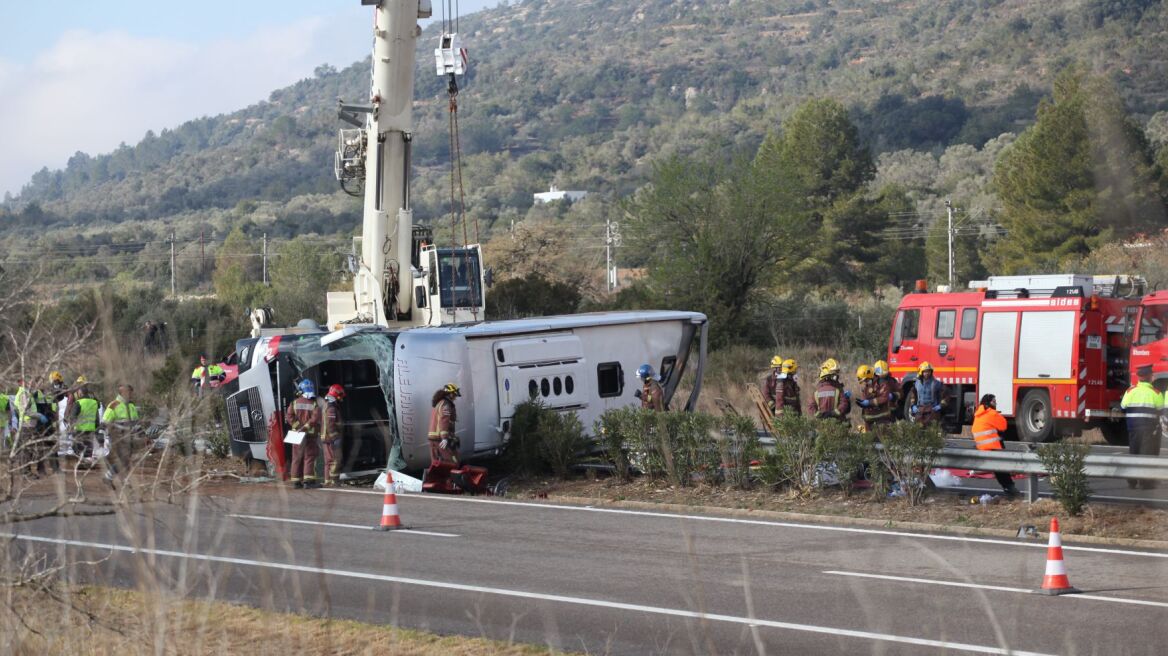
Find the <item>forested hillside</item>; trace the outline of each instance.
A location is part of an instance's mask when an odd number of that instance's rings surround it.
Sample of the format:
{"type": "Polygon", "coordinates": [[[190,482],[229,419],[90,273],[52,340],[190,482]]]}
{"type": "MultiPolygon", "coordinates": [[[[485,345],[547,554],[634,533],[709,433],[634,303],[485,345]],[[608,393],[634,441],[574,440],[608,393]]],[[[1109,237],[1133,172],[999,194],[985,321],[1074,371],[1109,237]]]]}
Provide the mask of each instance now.
{"type": "MultiPolygon", "coordinates": [[[[989,184],[998,158],[1031,123],[1059,72],[1074,64],[1116,89],[1119,109],[1158,148],[1168,136],[1168,90],[1165,86],[1168,10],[1154,0],[935,0],[925,1],[841,0],[522,0],[462,19],[462,31],[473,62],[460,98],[461,133],[470,216],[489,234],[525,221],[558,216],[594,248],[594,225],[653,177],[654,165],[675,156],[728,160],[755,156],[768,133],[781,134],[785,120],[812,98],[829,98],[842,106],[873,169],[852,189],[872,205],[836,217],[844,234],[855,212],[884,212],[890,219],[868,227],[920,266],[864,270],[864,258],[849,260],[850,273],[831,282],[865,286],[896,281],[937,265],[935,251],[924,248],[947,197],[961,208],[967,239],[982,239],[1002,233],[1002,201],[989,184]],[[596,192],[594,199],[570,208],[532,208],[532,193],[553,185],[596,192]]],[[[267,101],[228,115],[197,119],[107,154],[76,154],[63,171],[42,170],[0,210],[9,258],[66,253],[60,268],[78,282],[123,277],[159,282],[167,266],[164,240],[173,229],[182,244],[221,242],[234,226],[254,241],[261,231],[278,240],[307,234],[336,235],[335,250],[359,223],[360,202],[340,193],[332,176],[337,98],[365,100],[368,61],[339,70],[322,65],[313,77],[272,93],[267,101]]],[[[433,74],[431,53],[438,35],[432,26],[419,42],[416,91],[415,208],[418,219],[443,226],[449,192],[445,83],[433,74]]],[[[212,271],[204,259],[184,267],[179,288],[209,286],[212,271]]],[[[983,257],[965,248],[961,274],[982,273],[983,257]]],[[[632,249],[617,256],[632,266],[650,262],[649,254],[632,249]]],[[[856,249],[822,256],[858,258],[856,249]]],[[[357,24],[353,38],[365,38],[366,24],[357,24]]]]}

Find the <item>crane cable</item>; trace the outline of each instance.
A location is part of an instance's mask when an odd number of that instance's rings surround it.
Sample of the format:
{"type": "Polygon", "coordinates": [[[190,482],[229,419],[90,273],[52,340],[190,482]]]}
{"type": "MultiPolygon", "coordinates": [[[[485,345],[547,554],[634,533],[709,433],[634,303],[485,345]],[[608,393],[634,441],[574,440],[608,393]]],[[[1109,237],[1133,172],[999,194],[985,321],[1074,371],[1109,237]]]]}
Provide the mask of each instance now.
{"type": "MultiPolygon", "coordinates": [[[[457,108],[458,85],[454,73],[450,73],[448,80],[449,108],[449,139],[451,163],[451,185],[450,189],[451,197],[452,241],[457,241],[457,230],[460,222],[462,226],[462,245],[464,249],[468,243],[468,238],[465,211],[465,192],[463,187],[461,153],[457,108]]],[[[478,235],[476,220],[476,240],[478,235]]]]}

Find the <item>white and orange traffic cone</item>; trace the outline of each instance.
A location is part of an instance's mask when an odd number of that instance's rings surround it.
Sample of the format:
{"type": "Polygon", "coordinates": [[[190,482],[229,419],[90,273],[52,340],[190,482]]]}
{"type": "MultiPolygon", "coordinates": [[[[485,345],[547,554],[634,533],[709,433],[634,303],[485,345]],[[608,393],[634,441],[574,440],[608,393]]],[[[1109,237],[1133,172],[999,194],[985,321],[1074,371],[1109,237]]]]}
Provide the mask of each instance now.
{"type": "Polygon", "coordinates": [[[404,528],[401,521],[397,506],[396,495],[393,490],[393,483],[392,474],[387,469],[386,480],[386,492],[384,496],[382,517],[378,530],[387,531],[404,528]]]}
{"type": "Polygon", "coordinates": [[[1041,590],[1042,593],[1050,595],[1058,595],[1080,593],[1081,591],[1071,586],[1067,574],[1062,551],[1061,536],[1057,517],[1051,520],[1046,568],[1041,590]]]}

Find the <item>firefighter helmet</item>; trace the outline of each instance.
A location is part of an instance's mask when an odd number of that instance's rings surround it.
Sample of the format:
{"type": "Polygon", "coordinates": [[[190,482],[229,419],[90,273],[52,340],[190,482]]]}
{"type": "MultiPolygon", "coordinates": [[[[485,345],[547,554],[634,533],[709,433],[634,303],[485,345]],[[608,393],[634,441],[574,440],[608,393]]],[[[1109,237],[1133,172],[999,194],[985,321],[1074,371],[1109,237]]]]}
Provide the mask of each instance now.
{"type": "Polygon", "coordinates": [[[795,374],[798,369],[798,365],[795,359],[787,358],[782,364],[782,368],[781,372],[788,375],[795,374]]]}
{"type": "Polygon", "coordinates": [[[308,398],[313,398],[315,395],[315,385],[310,379],[303,379],[298,383],[297,388],[302,395],[308,398]]]}
{"type": "Polygon", "coordinates": [[[87,384],[87,378],[83,375],[79,375],[74,384],[81,385],[87,384]]]}
{"type": "Polygon", "coordinates": [[[874,373],[873,368],[865,364],[858,367],[856,374],[857,380],[862,381],[872,380],[874,377],[874,373]]]}
{"type": "Polygon", "coordinates": [[[50,375],[51,382],[56,383],[63,383],[63,375],[58,371],[53,371],[50,375]]]}
{"type": "Polygon", "coordinates": [[[924,361],[919,365],[918,370],[918,375],[923,375],[926,371],[932,373],[933,369],[932,365],[928,361],[924,361]]]}
{"type": "Polygon", "coordinates": [[[784,359],[779,355],[772,356],[771,363],[770,363],[772,368],[781,368],[784,359]]]}
{"type": "Polygon", "coordinates": [[[637,377],[642,380],[646,380],[650,379],[654,377],[654,371],[651,365],[647,364],[642,364],[638,369],[636,373],[637,377]]]}
{"type": "Polygon", "coordinates": [[[823,362],[820,369],[820,378],[825,378],[830,376],[839,375],[839,366],[837,361],[833,358],[829,358],[823,362]]]}
{"type": "Polygon", "coordinates": [[[873,367],[874,375],[878,377],[883,377],[889,375],[889,366],[887,362],[882,360],[878,360],[873,367]]]}
{"type": "Polygon", "coordinates": [[[343,386],[339,384],[333,384],[328,388],[327,396],[333,397],[335,399],[340,400],[344,399],[346,394],[345,390],[343,386]]]}
{"type": "Polygon", "coordinates": [[[443,391],[456,397],[461,397],[460,387],[454,383],[449,383],[444,386],[443,391]]]}

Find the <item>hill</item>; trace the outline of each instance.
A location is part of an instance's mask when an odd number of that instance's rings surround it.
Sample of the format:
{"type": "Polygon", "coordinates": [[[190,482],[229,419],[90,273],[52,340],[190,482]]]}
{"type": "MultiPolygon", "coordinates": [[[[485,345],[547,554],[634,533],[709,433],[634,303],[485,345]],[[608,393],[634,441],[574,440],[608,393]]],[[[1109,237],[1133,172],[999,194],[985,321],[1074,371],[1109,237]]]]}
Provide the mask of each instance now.
{"type": "MultiPolygon", "coordinates": [[[[1070,62],[1083,62],[1116,81],[1129,111],[1141,124],[1168,107],[1164,80],[1168,10],[1154,0],[1055,0],[1038,4],[1021,0],[844,1],[649,0],[526,0],[463,18],[463,31],[473,62],[459,104],[471,214],[487,229],[522,219],[531,206],[531,194],[553,184],[622,198],[645,181],[655,158],[711,148],[752,151],[798,104],[811,96],[832,96],[847,105],[865,140],[876,152],[913,151],[934,157],[963,143],[975,153],[997,135],[1025,128],[1056,72],[1070,62]]],[[[331,174],[338,97],[360,101],[367,93],[368,61],[339,70],[322,65],[313,77],[272,93],[267,101],[230,114],[197,119],[103,155],[76,154],[62,171],[38,171],[17,197],[7,199],[0,213],[10,252],[25,248],[30,235],[88,252],[112,242],[158,240],[174,229],[181,237],[220,235],[241,221],[272,236],[349,233],[359,221],[360,203],[338,192],[331,174]]],[[[441,220],[449,193],[445,86],[429,67],[437,29],[431,26],[419,42],[416,95],[416,215],[423,221],[441,220]]],[[[902,152],[880,163],[903,164],[911,155],[902,152]]]]}

